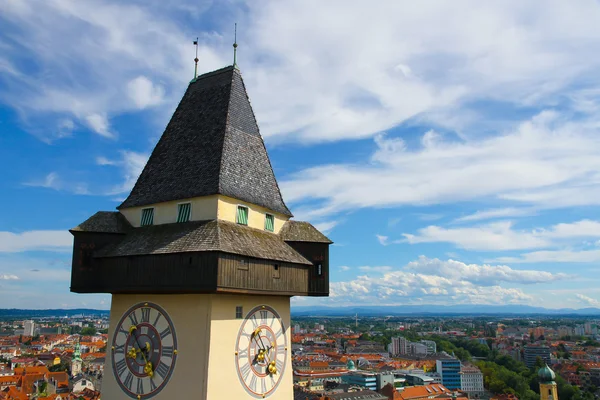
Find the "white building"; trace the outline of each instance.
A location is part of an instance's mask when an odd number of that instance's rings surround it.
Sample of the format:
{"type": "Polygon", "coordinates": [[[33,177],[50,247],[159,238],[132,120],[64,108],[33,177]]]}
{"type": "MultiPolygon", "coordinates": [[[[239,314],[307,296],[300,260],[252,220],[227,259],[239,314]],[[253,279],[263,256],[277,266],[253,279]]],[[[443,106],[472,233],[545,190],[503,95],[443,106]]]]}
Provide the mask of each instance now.
{"type": "Polygon", "coordinates": [[[410,355],[419,357],[423,357],[427,355],[428,353],[428,348],[425,344],[421,343],[410,342],[408,346],[409,347],[408,352],[410,355]]]}
{"type": "Polygon", "coordinates": [[[73,387],[72,392],[75,393],[79,393],[85,390],[86,389],[95,390],[94,384],[88,379],[87,379],[82,376],[79,377],[72,381],[73,387]]]}
{"type": "Polygon", "coordinates": [[[34,336],[35,334],[35,325],[34,321],[30,320],[26,320],[25,322],[24,320],[24,335],[27,336],[34,336]]]}
{"type": "Polygon", "coordinates": [[[461,390],[470,394],[480,393],[484,391],[483,374],[477,367],[470,365],[461,367],[461,390]]]}
{"type": "Polygon", "coordinates": [[[431,355],[436,353],[437,351],[437,349],[436,342],[431,340],[420,340],[420,343],[424,344],[427,348],[427,355],[431,355]]]}

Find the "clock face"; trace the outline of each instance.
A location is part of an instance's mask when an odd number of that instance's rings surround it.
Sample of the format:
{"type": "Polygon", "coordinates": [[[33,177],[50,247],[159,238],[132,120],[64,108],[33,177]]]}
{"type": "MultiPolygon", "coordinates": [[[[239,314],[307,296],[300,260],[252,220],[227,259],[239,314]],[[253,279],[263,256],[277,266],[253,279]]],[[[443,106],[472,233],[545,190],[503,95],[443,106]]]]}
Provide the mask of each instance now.
{"type": "Polygon", "coordinates": [[[122,317],[115,330],[111,349],[112,355],[112,366],[115,378],[123,391],[131,398],[140,399],[148,399],[159,393],[167,384],[175,366],[177,355],[177,343],[175,330],[173,324],[165,310],[153,303],[140,303],[130,308],[122,317]]]}
{"type": "Polygon", "coordinates": [[[271,306],[261,305],[250,311],[242,322],[237,338],[235,356],[236,369],[240,381],[245,390],[252,396],[256,398],[266,398],[275,392],[285,371],[287,352],[287,341],[284,325],[279,315],[271,306]]]}

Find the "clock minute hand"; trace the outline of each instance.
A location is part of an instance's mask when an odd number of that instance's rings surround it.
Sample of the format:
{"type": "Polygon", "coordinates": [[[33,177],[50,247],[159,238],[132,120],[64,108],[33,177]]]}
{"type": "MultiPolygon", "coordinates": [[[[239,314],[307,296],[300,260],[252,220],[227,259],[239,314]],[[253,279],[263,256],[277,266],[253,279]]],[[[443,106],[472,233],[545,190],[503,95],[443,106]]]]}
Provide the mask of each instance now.
{"type": "Polygon", "coordinates": [[[135,339],[135,343],[137,344],[140,354],[141,353],[145,363],[147,363],[147,361],[145,353],[146,348],[144,347],[143,349],[141,345],[140,345],[138,336],[135,333],[136,330],[137,332],[137,326],[133,325],[132,325],[129,330],[131,337],[132,335],[135,339]]]}

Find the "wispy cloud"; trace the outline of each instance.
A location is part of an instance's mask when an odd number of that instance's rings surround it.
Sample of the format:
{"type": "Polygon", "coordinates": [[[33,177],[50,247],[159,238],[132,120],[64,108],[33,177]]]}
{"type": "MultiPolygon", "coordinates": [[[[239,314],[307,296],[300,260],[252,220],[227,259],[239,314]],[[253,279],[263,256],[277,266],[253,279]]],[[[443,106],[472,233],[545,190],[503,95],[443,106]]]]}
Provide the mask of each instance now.
{"type": "Polygon", "coordinates": [[[518,217],[534,215],[536,214],[536,210],[529,208],[501,208],[497,209],[492,209],[480,211],[461,217],[457,218],[454,222],[470,222],[484,220],[501,218],[518,217]]]}
{"type": "Polygon", "coordinates": [[[120,158],[115,160],[109,159],[103,156],[96,157],[96,163],[101,166],[115,166],[120,168],[122,172],[123,180],[119,185],[114,186],[107,190],[106,190],[104,194],[113,196],[129,192],[133,187],[147,162],[149,155],[145,153],[140,153],[132,151],[123,150],[119,152],[120,158]]]}
{"type": "Polygon", "coordinates": [[[585,295],[579,294],[575,295],[579,302],[580,302],[586,305],[596,307],[600,307],[600,301],[598,300],[585,295]]]}
{"type": "Polygon", "coordinates": [[[0,253],[9,253],[31,251],[68,251],[72,248],[73,242],[72,235],[66,230],[62,231],[30,231],[19,233],[0,231],[0,253]]]}
{"type": "Polygon", "coordinates": [[[0,274],[0,280],[19,280],[19,277],[15,275],[0,274]]]}
{"type": "MultiPolygon", "coordinates": [[[[530,230],[517,230],[513,228],[513,223],[509,221],[496,222],[478,226],[454,228],[446,228],[438,226],[430,226],[420,229],[417,234],[403,234],[405,239],[394,241],[395,243],[406,242],[411,244],[443,242],[450,243],[468,250],[513,250],[543,248],[558,245],[565,240],[581,238],[595,238],[600,237],[600,221],[582,220],[571,223],[562,223],[546,228],[541,228],[530,230]]],[[[505,261],[510,259],[501,258],[505,261]]]]}
{"type": "MultiPolygon", "coordinates": [[[[573,4],[552,0],[543,8],[538,3],[506,2],[473,5],[473,1],[460,0],[445,5],[425,0],[408,8],[397,1],[380,1],[376,7],[365,7],[360,2],[270,1],[229,3],[226,10],[239,16],[246,29],[245,39],[253,48],[246,54],[243,66],[265,136],[285,136],[304,141],[328,141],[371,136],[417,116],[452,128],[460,121],[482,121],[477,111],[464,105],[485,98],[518,105],[541,106],[566,97],[581,112],[593,113],[594,87],[581,92],[575,89],[600,63],[600,34],[595,23],[600,13],[596,2],[586,1],[573,4]],[[281,103],[273,93],[281,93],[285,87],[288,101],[281,103]],[[575,41],[587,46],[571,46],[575,41]]],[[[12,40],[1,52],[0,69],[14,80],[2,92],[3,101],[40,118],[50,113],[69,116],[103,136],[113,135],[108,121],[118,114],[176,101],[191,73],[189,31],[203,18],[212,18],[211,31],[200,32],[200,68],[207,71],[223,66],[230,60],[230,41],[220,33],[230,31],[230,23],[209,13],[211,2],[184,0],[168,7],[157,1],[124,3],[120,1],[52,2],[33,0],[24,5],[14,1],[6,2],[1,19],[12,40]],[[13,59],[33,64],[38,68],[22,77],[13,59]],[[148,56],[148,43],[152,43],[152,55],[148,56]]]]}
{"type": "Polygon", "coordinates": [[[36,179],[29,181],[23,183],[24,186],[45,188],[52,189],[58,191],[65,191],[81,195],[86,195],[90,194],[88,187],[86,183],[76,182],[66,182],[61,178],[57,172],[51,172],[47,174],[47,175],[40,179],[36,179]]]}
{"type": "Polygon", "coordinates": [[[55,172],[51,172],[44,177],[44,178],[23,183],[26,186],[39,187],[48,188],[56,190],[59,190],[61,187],[58,174],[55,172]]]}
{"type": "Polygon", "coordinates": [[[115,138],[115,134],[110,131],[110,125],[107,117],[105,114],[94,113],[87,115],[84,119],[87,124],[93,131],[102,136],[108,138],[115,138]]]}
{"type": "Polygon", "coordinates": [[[498,136],[487,136],[463,141],[451,136],[437,136],[427,133],[422,138],[420,147],[407,147],[402,139],[380,136],[376,140],[377,149],[367,161],[350,164],[331,164],[309,168],[287,177],[281,184],[288,201],[298,203],[306,201],[319,202],[318,209],[323,210],[322,215],[338,213],[347,210],[401,206],[448,204],[460,202],[490,200],[519,205],[519,207],[506,207],[504,213],[520,207],[544,209],[600,204],[600,176],[596,173],[600,167],[600,135],[593,120],[566,122],[556,112],[543,112],[533,118],[523,122],[511,132],[498,136]]]}
{"type": "Polygon", "coordinates": [[[589,263],[600,262],[600,250],[543,250],[525,253],[515,257],[511,256],[500,257],[490,260],[490,262],[517,263],[542,263],[546,262],[561,263],[589,263]]]}
{"type": "Polygon", "coordinates": [[[321,221],[323,222],[319,222],[315,223],[315,227],[320,231],[325,234],[329,234],[339,223],[339,221],[321,221]]]}
{"type": "Polygon", "coordinates": [[[388,241],[389,237],[387,236],[377,234],[376,237],[380,244],[384,246],[386,246],[389,244],[388,241]]]}

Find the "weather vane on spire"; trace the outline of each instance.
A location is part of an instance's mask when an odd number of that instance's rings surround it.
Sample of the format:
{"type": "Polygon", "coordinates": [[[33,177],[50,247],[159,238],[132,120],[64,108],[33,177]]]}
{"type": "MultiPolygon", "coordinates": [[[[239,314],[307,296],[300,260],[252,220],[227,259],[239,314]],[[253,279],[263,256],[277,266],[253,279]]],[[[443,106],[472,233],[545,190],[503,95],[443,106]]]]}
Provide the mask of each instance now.
{"type": "Polygon", "coordinates": [[[235,23],[234,30],[234,42],[233,46],[234,50],[234,56],[233,65],[236,66],[236,54],[238,45],[237,42],[237,23],[235,23]]]}
{"type": "Polygon", "coordinates": [[[196,50],[196,54],[195,59],[194,58],[195,64],[194,79],[198,78],[197,77],[197,68],[199,59],[198,58],[198,36],[197,38],[193,43],[195,46],[196,50]]]}

